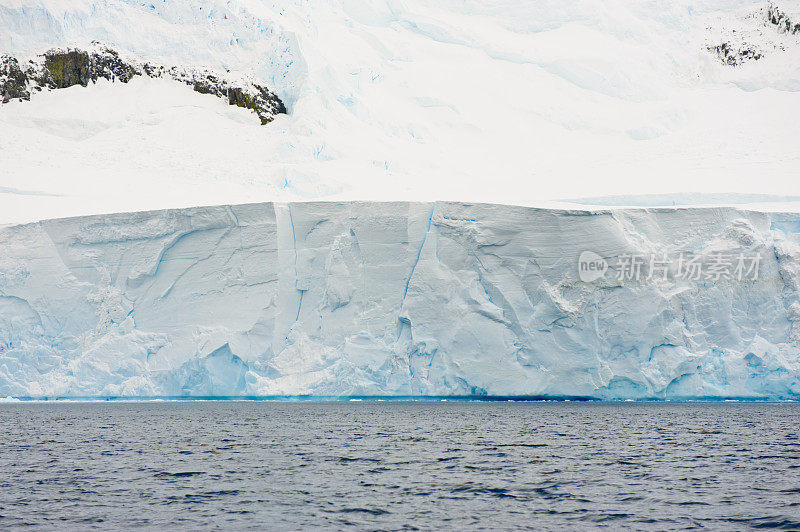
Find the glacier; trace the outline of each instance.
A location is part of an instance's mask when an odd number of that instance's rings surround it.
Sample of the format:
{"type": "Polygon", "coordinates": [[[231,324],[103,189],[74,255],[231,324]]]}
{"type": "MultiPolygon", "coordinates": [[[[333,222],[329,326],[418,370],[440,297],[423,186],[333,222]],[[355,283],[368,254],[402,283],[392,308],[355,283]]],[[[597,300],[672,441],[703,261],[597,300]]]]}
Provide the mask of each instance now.
{"type": "MultiPolygon", "coordinates": [[[[173,66],[188,71],[212,71],[250,79],[275,91],[289,111],[263,128],[254,114],[170,81],[137,77],[126,84],[107,81],[38,94],[29,102],[12,101],[0,107],[0,223],[22,223],[69,216],[268,201],[348,200],[407,201],[451,200],[556,207],[555,201],[582,196],[736,192],[799,196],[796,168],[800,165],[800,34],[790,34],[767,20],[768,0],[621,0],[591,1],[379,0],[308,2],[289,0],[172,0],[164,3],[133,0],[0,0],[0,52],[27,61],[53,48],[90,48],[96,40],[134,62],[173,66]],[[731,67],[710,49],[726,44],[731,51],[756,49],[762,58],[731,67]]],[[[800,21],[799,0],[774,0],[775,6],[800,21]]]]}
{"type": "Polygon", "coordinates": [[[573,397],[605,399],[800,399],[800,214],[728,208],[551,209],[453,202],[313,202],[230,205],[54,219],[0,228],[0,397],[121,397],[432,396],[573,397]],[[592,283],[579,280],[578,255],[587,250],[604,257],[636,253],[759,253],[764,257],[758,280],[707,280],[621,279],[609,274],[592,283]]]}

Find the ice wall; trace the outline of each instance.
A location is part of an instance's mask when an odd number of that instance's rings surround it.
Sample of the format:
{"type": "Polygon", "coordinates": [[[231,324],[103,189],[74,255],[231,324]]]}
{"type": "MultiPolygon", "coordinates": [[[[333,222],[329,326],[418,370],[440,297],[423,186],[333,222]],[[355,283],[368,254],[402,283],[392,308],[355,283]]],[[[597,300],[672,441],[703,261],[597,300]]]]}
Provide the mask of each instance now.
{"type": "Polygon", "coordinates": [[[477,395],[589,396],[599,398],[798,398],[800,394],[800,215],[751,212],[731,208],[562,211],[486,204],[343,202],[220,206],[63,219],[0,228],[0,396],[477,395]],[[618,279],[611,273],[591,283],[579,280],[578,256],[586,250],[607,258],[636,254],[690,252],[702,258],[719,252],[763,255],[757,280],[618,279]]]}

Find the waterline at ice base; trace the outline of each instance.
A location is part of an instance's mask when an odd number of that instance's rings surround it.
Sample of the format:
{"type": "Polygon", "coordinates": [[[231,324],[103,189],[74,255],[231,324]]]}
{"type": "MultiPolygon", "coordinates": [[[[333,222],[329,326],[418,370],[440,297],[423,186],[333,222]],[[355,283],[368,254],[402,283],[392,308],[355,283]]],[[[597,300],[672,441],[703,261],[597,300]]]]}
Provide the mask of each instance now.
{"type": "Polygon", "coordinates": [[[265,397],[508,397],[618,399],[799,399],[800,385],[800,214],[727,208],[542,209],[502,205],[447,202],[316,202],[247,204],[55,219],[0,228],[3,256],[0,261],[0,397],[30,398],[265,397]]]}

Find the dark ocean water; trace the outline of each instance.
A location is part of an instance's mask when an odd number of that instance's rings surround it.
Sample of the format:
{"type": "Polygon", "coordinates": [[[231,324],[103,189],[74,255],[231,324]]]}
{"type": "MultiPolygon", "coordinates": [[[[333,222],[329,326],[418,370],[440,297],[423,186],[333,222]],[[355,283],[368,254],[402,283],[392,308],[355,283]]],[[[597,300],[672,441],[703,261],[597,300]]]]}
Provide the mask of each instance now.
{"type": "Polygon", "coordinates": [[[724,529],[769,528],[800,530],[800,404],[684,403],[337,402],[331,403],[185,402],[151,403],[0,404],[0,528],[27,527],[50,529],[186,528],[333,529],[552,529],[623,528],[661,530],[695,528],[724,529]]]}

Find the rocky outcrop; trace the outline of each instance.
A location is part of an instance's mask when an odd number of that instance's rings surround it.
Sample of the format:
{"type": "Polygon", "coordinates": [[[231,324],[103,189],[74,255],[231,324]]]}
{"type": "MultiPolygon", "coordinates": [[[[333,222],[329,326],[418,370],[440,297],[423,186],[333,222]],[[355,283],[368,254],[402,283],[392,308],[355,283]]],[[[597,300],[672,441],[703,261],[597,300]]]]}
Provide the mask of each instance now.
{"type": "Polygon", "coordinates": [[[30,100],[32,94],[39,91],[61,89],[77,85],[86,86],[101,79],[127,83],[136,76],[146,76],[156,78],[166,77],[191,86],[196,92],[213,95],[227,100],[229,104],[248,109],[256,114],[263,125],[272,121],[277,114],[286,114],[286,108],[280,98],[264,86],[243,78],[235,78],[228,73],[222,74],[213,71],[164,66],[148,62],[140,62],[124,59],[114,50],[97,44],[95,49],[89,51],[77,49],[54,49],[21,64],[17,58],[7,55],[0,56],[0,96],[3,104],[13,100],[30,100]]]}
{"type": "Polygon", "coordinates": [[[27,87],[27,76],[21,69],[17,60],[12,57],[4,56],[0,58],[0,99],[2,103],[6,103],[12,99],[20,99],[27,100],[31,97],[27,87]]]}
{"type": "Polygon", "coordinates": [[[736,67],[750,61],[758,60],[773,52],[779,52],[799,44],[793,36],[800,34],[800,23],[795,21],[784,11],[773,3],[767,5],[747,14],[730,27],[725,29],[724,34],[717,37],[723,39],[719,44],[713,42],[705,47],[715,55],[725,65],[736,67]]]}
{"type": "Polygon", "coordinates": [[[791,34],[796,34],[800,33],[800,21],[792,21],[786,13],[776,6],[772,4],[770,4],[767,9],[767,18],[770,23],[777,27],[779,31],[791,34]]]}
{"type": "Polygon", "coordinates": [[[738,47],[731,43],[726,42],[706,48],[717,55],[722,62],[730,66],[738,66],[747,61],[760,59],[764,56],[761,51],[746,45],[738,47]]]}

